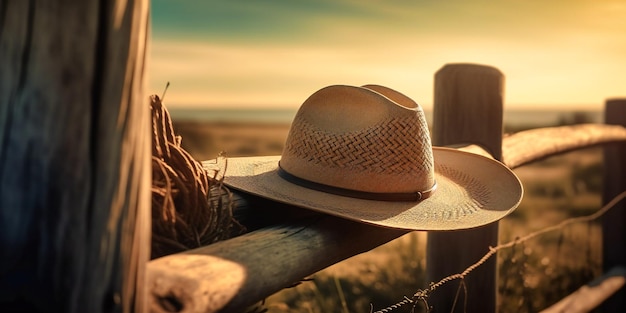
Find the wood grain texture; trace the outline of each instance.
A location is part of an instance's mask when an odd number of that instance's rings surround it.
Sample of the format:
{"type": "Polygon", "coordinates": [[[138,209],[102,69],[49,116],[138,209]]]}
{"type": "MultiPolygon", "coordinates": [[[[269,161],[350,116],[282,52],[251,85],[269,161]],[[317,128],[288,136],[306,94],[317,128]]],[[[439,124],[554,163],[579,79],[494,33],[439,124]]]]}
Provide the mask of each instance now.
{"type": "MultiPolygon", "coordinates": [[[[504,76],[498,69],[488,66],[473,64],[447,64],[435,74],[435,94],[433,124],[433,145],[446,146],[468,144],[474,144],[486,151],[496,160],[502,160],[502,132],[504,76]]],[[[488,252],[490,246],[496,246],[498,242],[498,221],[484,226],[472,229],[448,232],[429,232],[427,242],[426,263],[427,268],[426,281],[438,281],[447,276],[462,272],[488,252]]],[[[454,309],[454,301],[457,291],[457,284],[445,284],[429,297],[429,302],[437,312],[495,312],[497,271],[495,258],[491,258],[466,278],[467,293],[460,302],[467,301],[467,306],[459,305],[454,309]]]]}
{"type": "MultiPolygon", "coordinates": [[[[619,203],[602,218],[603,258],[603,270],[608,271],[613,268],[619,266],[623,267],[626,263],[626,203],[623,201],[619,203]]],[[[612,199],[626,189],[626,141],[604,146],[603,153],[603,158],[605,169],[603,176],[603,181],[604,185],[602,199],[603,204],[609,203],[612,199]]],[[[606,101],[605,108],[605,123],[610,124],[614,127],[626,127],[626,98],[620,99],[610,99],[606,101]]],[[[626,312],[626,288],[621,288],[620,291],[606,301],[602,307],[603,312],[626,312]]],[[[626,133],[626,129],[622,131],[626,133]]]]}
{"type": "Polygon", "coordinates": [[[145,264],[148,259],[150,199],[150,150],[147,101],[144,97],[144,71],[148,18],[148,1],[69,1],[7,0],[0,4],[0,189],[0,255],[0,286],[3,303],[27,305],[41,312],[128,312],[142,309],[145,299],[141,288],[145,264]]]}
{"type": "MultiPolygon", "coordinates": [[[[502,141],[503,163],[508,167],[513,169],[553,156],[577,150],[598,146],[603,146],[611,150],[621,147],[626,141],[626,126],[601,124],[580,124],[570,126],[548,127],[523,131],[504,137],[502,141]]],[[[469,145],[457,148],[460,150],[488,157],[492,157],[483,147],[476,145],[469,145]]],[[[608,167],[622,169],[622,156],[617,156],[615,161],[608,162],[617,165],[608,167]]],[[[625,189],[617,187],[612,197],[607,197],[607,201],[625,189]]],[[[606,172],[614,173],[619,172],[619,170],[606,172]]],[[[608,179],[608,181],[615,181],[615,179],[608,179]]]]}
{"type": "Polygon", "coordinates": [[[578,125],[541,128],[524,131],[513,134],[504,138],[502,147],[503,155],[503,161],[509,168],[515,168],[554,155],[598,145],[622,141],[626,141],[626,128],[618,125],[590,124],[581,124],[578,125]]]}
{"type": "MultiPolygon", "coordinates": [[[[403,235],[405,231],[375,227],[317,213],[301,216],[302,210],[298,209],[295,218],[285,223],[264,227],[241,236],[180,254],[172,255],[150,261],[148,265],[148,286],[150,290],[150,312],[168,312],[177,307],[176,312],[240,312],[247,307],[282,289],[297,283],[303,278],[344,259],[366,251],[403,235]]],[[[263,211],[269,216],[290,215],[286,213],[256,206],[257,211],[263,211]]]]}
{"type": "Polygon", "coordinates": [[[501,135],[503,127],[503,109],[504,75],[494,67],[476,64],[453,64],[445,64],[435,75],[433,118],[433,131],[432,136],[434,145],[448,145],[473,144],[481,146],[491,154],[497,160],[501,160],[501,135]]]}

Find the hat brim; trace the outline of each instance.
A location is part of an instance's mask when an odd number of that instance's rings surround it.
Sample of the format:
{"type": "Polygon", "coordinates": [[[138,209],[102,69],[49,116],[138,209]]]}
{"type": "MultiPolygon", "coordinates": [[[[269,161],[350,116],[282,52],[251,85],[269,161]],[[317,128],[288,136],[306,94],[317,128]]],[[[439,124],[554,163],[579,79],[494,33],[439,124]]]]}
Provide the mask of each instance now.
{"type": "Polygon", "coordinates": [[[336,195],[310,189],[289,182],[278,176],[278,163],[280,156],[228,158],[224,183],[231,188],[276,201],[364,223],[385,227],[409,230],[455,230],[472,228],[488,224],[498,220],[512,212],[520,203],[523,193],[522,184],[514,173],[500,162],[479,155],[448,148],[433,147],[433,151],[437,189],[429,198],[418,202],[396,202],[367,200],[336,195]]]}

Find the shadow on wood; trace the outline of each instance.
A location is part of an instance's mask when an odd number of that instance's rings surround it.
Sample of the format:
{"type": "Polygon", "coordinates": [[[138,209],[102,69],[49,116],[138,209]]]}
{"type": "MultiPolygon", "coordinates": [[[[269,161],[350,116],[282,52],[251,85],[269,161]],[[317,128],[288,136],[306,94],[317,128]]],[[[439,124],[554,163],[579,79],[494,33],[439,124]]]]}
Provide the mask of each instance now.
{"type": "MultiPolygon", "coordinates": [[[[238,312],[268,296],[299,281],[303,278],[340,261],[378,246],[403,235],[405,231],[375,227],[321,214],[314,213],[281,224],[264,227],[247,234],[198,249],[190,250],[182,254],[168,256],[153,260],[148,265],[151,312],[169,312],[168,308],[177,307],[186,312],[238,312]]],[[[256,208],[263,211],[269,216],[275,216],[270,209],[256,208]]]]}
{"type": "MultiPolygon", "coordinates": [[[[603,270],[608,271],[615,267],[626,267],[626,203],[622,202],[617,207],[606,214],[602,219],[603,253],[603,270]]],[[[614,197],[626,189],[626,143],[620,143],[605,146],[603,151],[605,168],[604,175],[604,185],[602,199],[603,204],[607,203],[614,197]]],[[[605,123],[614,125],[612,127],[626,126],[626,99],[610,99],[606,101],[605,112],[605,123]]],[[[602,309],[607,312],[622,312],[626,311],[626,288],[622,288],[620,291],[610,298],[603,304],[602,309]]]]}
{"type": "Polygon", "coordinates": [[[10,0],[0,3],[0,111],[0,259],[0,305],[3,311],[13,309],[46,312],[141,312],[144,308],[144,273],[149,254],[150,230],[150,152],[148,109],[144,97],[144,69],[148,23],[148,0],[30,1],[10,0]]]}

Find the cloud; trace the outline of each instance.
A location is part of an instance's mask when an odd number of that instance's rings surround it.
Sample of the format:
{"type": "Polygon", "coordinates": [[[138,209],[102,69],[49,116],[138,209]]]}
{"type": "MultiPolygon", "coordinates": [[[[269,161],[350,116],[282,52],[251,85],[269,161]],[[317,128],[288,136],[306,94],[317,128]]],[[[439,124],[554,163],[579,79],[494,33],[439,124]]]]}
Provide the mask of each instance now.
{"type": "Polygon", "coordinates": [[[169,101],[181,105],[248,106],[256,105],[297,107],[309,94],[324,86],[337,83],[357,85],[371,83],[387,85],[405,93],[427,107],[432,105],[432,81],[434,73],[447,62],[466,62],[488,64],[499,68],[506,74],[506,101],[515,104],[550,103],[599,103],[605,97],[623,94],[623,86],[618,86],[619,76],[626,72],[626,18],[626,5],[616,0],[595,1],[581,0],[530,1],[514,0],[493,2],[484,0],[464,1],[341,1],[295,2],[269,1],[262,6],[256,1],[172,1],[154,0],[154,32],[151,56],[151,89],[161,89],[168,80],[173,84],[168,94],[169,101]]]}
{"type": "MultiPolygon", "coordinates": [[[[400,56],[392,63],[377,60],[379,55],[386,51],[369,51],[366,58],[363,54],[353,58],[354,50],[337,48],[278,46],[250,49],[245,46],[224,46],[201,43],[191,43],[172,41],[154,41],[150,60],[152,89],[157,89],[168,81],[172,81],[172,88],[168,95],[169,101],[187,105],[196,105],[205,104],[226,106],[259,104],[277,106],[297,106],[311,93],[324,86],[334,84],[353,84],[382,83],[399,86],[398,81],[406,80],[405,88],[415,83],[418,76],[411,68],[414,60],[401,61],[407,56],[400,56]]],[[[430,79],[432,74],[428,73],[426,78],[430,79]]],[[[426,90],[431,90],[430,85],[426,90]]]]}

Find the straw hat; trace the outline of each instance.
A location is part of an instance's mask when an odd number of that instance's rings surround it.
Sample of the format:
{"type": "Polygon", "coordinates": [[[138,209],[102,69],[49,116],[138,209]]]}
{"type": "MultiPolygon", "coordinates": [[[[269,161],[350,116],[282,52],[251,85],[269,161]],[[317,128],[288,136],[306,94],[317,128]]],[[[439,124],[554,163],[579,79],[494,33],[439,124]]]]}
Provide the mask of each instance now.
{"type": "Polygon", "coordinates": [[[361,87],[334,85],[315,92],[303,103],[293,121],[282,156],[229,158],[224,181],[229,187],[276,201],[357,221],[380,226],[411,230],[450,230],[477,227],[500,219],[515,209],[521,200],[523,192],[521,183],[512,171],[499,162],[479,155],[442,147],[432,147],[424,113],[419,105],[401,93],[382,86],[368,85],[361,87]]]}

